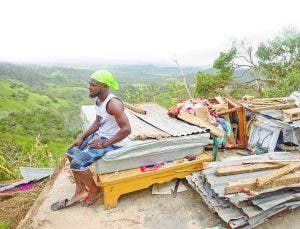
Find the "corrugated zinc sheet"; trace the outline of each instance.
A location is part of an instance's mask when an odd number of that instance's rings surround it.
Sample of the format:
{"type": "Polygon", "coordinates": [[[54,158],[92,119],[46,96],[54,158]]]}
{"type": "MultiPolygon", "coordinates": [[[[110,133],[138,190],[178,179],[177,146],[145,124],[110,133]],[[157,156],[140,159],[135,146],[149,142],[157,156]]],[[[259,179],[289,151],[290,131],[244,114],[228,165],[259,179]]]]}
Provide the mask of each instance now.
{"type": "Polygon", "coordinates": [[[157,104],[149,103],[145,103],[147,104],[142,104],[138,106],[140,107],[148,113],[144,114],[146,115],[133,112],[136,116],[155,127],[173,136],[183,136],[197,133],[201,133],[205,132],[205,128],[201,128],[184,122],[179,120],[178,119],[169,117],[167,113],[168,111],[164,108],[160,106],[157,104]]]}
{"type": "Polygon", "coordinates": [[[158,139],[160,138],[164,138],[171,137],[171,135],[158,129],[151,125],[150,125],[137,117],[133,114],[127,109],[126,108],[125,112],[130,122],[132,132],[129,137],[133,140],[141,139],[154,138],[158,139]]]}
{"type": "MultiPolygon", "coordinates": [[[[229,198],[232,203],[237,204],[242,201],[248,200],[250,198],[247,194],[241,193],[225,195],[224,191],[224,187],[226,186],[228,182],[234,181],[261,176],[262,176],[270,172],[271,170],[260,171],[248,173],[239,174],[227,176],[216,176],[215,173],[216,168],[226,166],[241,165],[245,161],[264,160],[268,160],[271,158],[274,160],[279,160],[300,159],[300,153],[282,152],[272,152],[266,154],[260,155],[256,155],[239,158],[237,157],[233,158],[228,158],[221,162],[215,162],[209,163],[211,167],[203,171],[205,177],[211,186],[211,187],[220,197],[229,198]]],[[[274,187],[276,188],[271,188],[254,191],[250,192],[254,195],[257,196],[265,192],[269,192],[274,191],[281,189],[281,187],[274,187]]],[[[300,184],[294,184],[286,187],[296,187],[300,186],[300,184]]]]}
{"type": "MultiPolygon", "coordinates": [[[[125,112],[129,120],[131,126],[132,132],[129,137],[130,139],[134,140],[138,139],[155,138],[161,138],[170,137],[170,134],[169,134],[158,129],[150,125],[133,115],[126,107],[125,112]]],[[[92,124],[94,121],[96,116],[95,109],[95,105],[85,105],[81,107],[81,112],[80,116],[83,121],[83,130],[87,130],[92,124]]]]}
{"type": "Polygon", "coordinates": [[[268,220],[272,216],[285,210],[293,209],[299,207],[300,201],[294,200],[295,201],[283,202],[278,200],[278,204],[274,204],[274,200],[269,200],[269,196],[263,197],[260,199],[268,209],[264,210],[248,201],[244,202],[242,206],[238,207],[232,204],[225,198],[220,197],[209,187],[209,183],[205,181],[201,175],[195,173],[191,176],[187,177],[189,183],[209,204],[220,217],[220,218],[230,226],[230,228],[252,228],[268,220]]]}
{"type": "Polygon", "coordinates": [[[40,180],[53,174],[54,170],[54,168],[42,168],[24,167],[20,167],[19,169],[23,178],[22,180],[12,183],[12,184],[0,186],[0,192],[2,191],[9,190],[22,184],[26,184],[32,181],[35,181],[40,180]]]}
{"type": "Polygon", "coordinates": [[[300,184],[265,189],[251,192],[251,195],[243,193],[239,193],[227,195],[224,193],[224,189],[228,182],[235,181],[250,177],[256,177],[270,172],[270,170],[241,174],[216,177],[215,172],[216,168],[223,166],[240,165],[244,161],[278,159],[276,160],[293,159],[299,159],[299,153],[274,152],[271,153],[240,158],[228,158],[221,162],[216,162],[210,163],[211,167],[207,169],[187,177],[189,183],[200,195],[209,206],[212,209],[232,228],[252,228],[264,222],[273,216],[285,210],[293,209],[300,206],[300,184]]]}

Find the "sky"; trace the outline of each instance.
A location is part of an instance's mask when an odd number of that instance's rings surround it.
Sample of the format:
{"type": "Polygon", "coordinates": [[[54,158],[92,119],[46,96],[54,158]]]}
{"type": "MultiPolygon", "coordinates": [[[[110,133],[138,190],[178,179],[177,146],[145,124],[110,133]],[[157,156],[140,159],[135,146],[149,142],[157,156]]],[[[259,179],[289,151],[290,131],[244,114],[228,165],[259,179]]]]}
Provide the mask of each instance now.
{"type": "Polygon", "coordinates": [[[299,13],[300,1],[292,0],[277,1],[261,0],[206,0],[151,0],[147,1],[141,0],[72,0],[1,0],[0,5],[0,61],[15,62],[62,62],[66,61],[87,62],[96,62],[116,64],[132,64],[130,63],[172,65],[175,57],[182,65],[205,66],[211,65],[220,52],[229,49],[233,40],[245,39],[256,45],[260,42],[271,39],[282,31],[285,26],[292,26],[300,30],[300,18],[299,13]]]}

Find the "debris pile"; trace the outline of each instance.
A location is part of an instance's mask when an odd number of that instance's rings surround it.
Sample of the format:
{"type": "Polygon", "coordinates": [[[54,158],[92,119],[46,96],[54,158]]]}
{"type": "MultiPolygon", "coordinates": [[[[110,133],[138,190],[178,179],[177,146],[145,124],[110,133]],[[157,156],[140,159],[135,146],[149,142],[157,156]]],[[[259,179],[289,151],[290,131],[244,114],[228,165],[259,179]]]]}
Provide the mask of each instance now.
{"type": "Polygon", "coordinates": [[[294,209],[300,206],[300,153],[284,152],[274,152],[261,155],[256,155],[240,158],[232,157],[220,162],[215,162],[209,163],[209,167],[202,171],[193,173],[192,175],[187,177],[189,184],[199,193],[203,200],[208,206],[210,210],[217,213],[226,224],[231,228],[252,228],[268,220],[272,217],[286,211],[294,209]]]}
{"type": "Polygon", "coordinates": [[[294,91],[289,97],[275,98],[256,99],[252,96],[243,96],[243,101],[242,103],[246,108],[247,129],[251,128],[248,142],[248,146],[254,149],[257,154],[268,152],[278,151],[299,150],[300,148],[300,92],[294,91]]]}
{"type": "Polygon", "coordinates": [[[264,110],[279,109],[286,109],[295,108],[296,106],[295,100],[293,98],[287,97],[270,98],[258,99],[254,98],[254,96],[250,96],[247,95],[243,96],[243,100],[247,105],[248,108],[254,112],[256,112],[264,110]]]}

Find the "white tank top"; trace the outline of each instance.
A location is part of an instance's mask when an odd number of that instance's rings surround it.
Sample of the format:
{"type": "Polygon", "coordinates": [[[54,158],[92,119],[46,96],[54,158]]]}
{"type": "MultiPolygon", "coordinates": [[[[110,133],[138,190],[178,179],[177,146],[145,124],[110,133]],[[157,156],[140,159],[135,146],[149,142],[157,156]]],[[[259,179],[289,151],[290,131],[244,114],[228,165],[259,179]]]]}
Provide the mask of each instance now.
{"type": "MultiPolygon", "coordinates": [[[[120,128],[117,123],[114,116],[108,113],[106,108],[107,106],[108,101],[109,102],[111,98],[116,98],[118,97],[110,93],[100,105],[97,105],[97,100],[96,103],[96,114],[100,120],[100,126],[98,132],[97,130],[97,134],[101,137],[104,137],[108,139],[109,139],[115,135],[120,129],[120,128]]],[[[123,146],[123,140],[117,143],[114,143],[114,145],[119,146],[123,146]]]]}

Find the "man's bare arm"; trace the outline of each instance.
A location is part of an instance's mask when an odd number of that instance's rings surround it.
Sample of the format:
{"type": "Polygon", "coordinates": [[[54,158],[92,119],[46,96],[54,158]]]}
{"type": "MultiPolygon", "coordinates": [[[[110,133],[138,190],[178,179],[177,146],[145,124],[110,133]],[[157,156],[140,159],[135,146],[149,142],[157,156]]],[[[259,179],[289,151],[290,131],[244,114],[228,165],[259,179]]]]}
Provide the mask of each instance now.
{"type": "Polygon", "coordinates": [[[114,116],[118,125],[120,128],[120,130],[111,138],[107,140],[103,143],[103,147],[116,143],[122,140],[128,136],[131,132],[131,129],[129,121],[124,111],[124,107],[122,102],[120,100],[112,98],[110,101],[107,108],[108,112],[114,116]]]}

